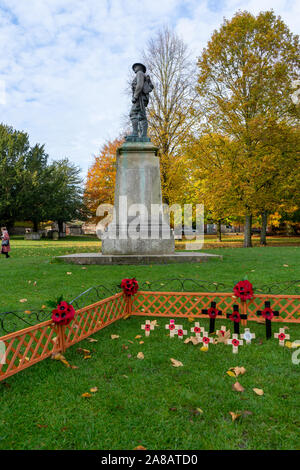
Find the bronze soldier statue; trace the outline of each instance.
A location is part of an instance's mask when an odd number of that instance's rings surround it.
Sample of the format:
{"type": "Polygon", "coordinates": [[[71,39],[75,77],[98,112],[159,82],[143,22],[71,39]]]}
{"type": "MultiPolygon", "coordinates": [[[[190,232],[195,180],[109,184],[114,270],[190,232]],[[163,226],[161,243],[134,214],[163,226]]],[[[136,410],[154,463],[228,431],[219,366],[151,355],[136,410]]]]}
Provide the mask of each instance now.
{"type": "Polygon", "coordinates": [[[146,108],[149,102],[149,94],[154,88],[149,76],[150,75],[146,75],[146,66],[140,63],[134,63],[132,68],[136,75],[132,83],[132,107],[130,113],[130,118],[132,123],[132,127],[133,131],[131,137],[140,137],[144,138],[147,137],[148,124],[146,112],[146,108]]]}

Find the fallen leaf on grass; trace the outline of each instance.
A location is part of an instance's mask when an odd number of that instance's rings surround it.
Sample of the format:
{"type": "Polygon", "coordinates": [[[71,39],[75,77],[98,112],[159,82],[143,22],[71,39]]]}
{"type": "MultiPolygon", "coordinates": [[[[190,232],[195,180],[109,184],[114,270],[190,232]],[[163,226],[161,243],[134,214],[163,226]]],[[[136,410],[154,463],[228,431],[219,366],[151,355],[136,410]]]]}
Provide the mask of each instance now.
{"type": "Polygon", "coordinates": [[[147,448],[143,447],[145,446],[140,445],[136,447],[132,450],[147,450],[147,448]]]}
{"type": "Polygon", "coordinates": [[[23,298],[25,299],[20,299],[19,301],[20,303],[24,303],[27,302],[27,299],[23,298]]]}
{"type": "Polygon", "coordinates": [[[157,322],[157,320],[153,320],[151,322],[150,320],[150,324],[153,326],[159,327],[157,326],[159,326],[157,322]]]}
{"type": "Polygon", "coordinates": [[[139,335],[138,335],[135,337],[135,339],[139,339],[143,336],[139,335]]]}
{"type": "Polygon", "coordinates": [[[119,335],[112,334],[111,337],[112,340],[120,338],[119,337],[119,335]]]}
{"type": "Polygon", "coordinates": [[[81,348],[77,348],[77,352],[83,353],[84,355],[88,355],[90,354],[90,350],[81,348]]]}
{"type": "Polygon", "coordinates": [[[129,340],[128,341],[129,343],[134,344],[133,341],[129,340]]]}
{"type": "Polygon", "coordinates": [[[37,422],[37,427],[41,428],[39,429],[46,428],[49,426],[47,425],[38,424],[37,422]]]}
{"type": "Polygon", "coordinates": [[[92,393],[96,393],[98,391],[98,387],[94,387],[90,389],[91,394],[92,393]]]}
{"type": "Polygon", "coordinates": [[[229,412],[229,413],[231,416],[233,422],[238,419],[241,415],[240,413],[229,412]]]}
{"type": "Polygon", "coordinates": [[[87,340],[91,343],[95,343],[99,341],[93,338],[87,338],[87,340]]]}
{"type": "Polygon", "coordinates": [[[188,320],[190,322],[194,322],[195,321],[194,317],[189,317],[188,320]]]}
{"type": "Polygon", "coordinates": [[[137,358],[142,360],[143,358],[144,360],[144,356],[143,352],[139,352],[137,355],[137,358]]]}
{"type": "Polygon", "coordinates": [[[90,398],[92,396],[91,393],[90,393],[86,392],[88,393],[83,393],[81,396],[84,398],[90,398]]]}
{"type": "Polygon", "coordinates": [[[57,360],[61,362],[69,368],[71,368],[71,366],[64,356],[60,353],[59,353],[52,355],[52,359],[57,360]]]}
{"type": "Polygon", "coordinates": [[[208,352],[208,347],[204,346],[203,345],[200,349],[200,351],[204,352],[208,352]]]}
{"type": "Polygon", "coordinates": [[[24,313],[27,314],[31,314],[31,311],[29,310],[25,310],[24,313]]]}
{"type": "Polygon", "coordinates": [[[230,368],[227,372],[228,375],[233,377],[237,377],[237,376],[245,374],[246,370],[244,367],[241,367],[238,366],[230,368]]]}
{"type": "Polygon", "coordinates": [[[84,358],[84,360],[89,359],[93,356],[89,355],[85,355],[84,358]]]}
{"type": "Polygon", "coordinates": [[[140,341],[139,344],[144,344],[144,341],[140,341]]]}
{"type": "Polygon", "coordinates": [[[122,345],[122,350],[128,350],[128,346],[123,344],[122,345]]]}
{"type": "Polygon", "coordinates": [[[300,347],[300,340],[299,342],[295,341],[295,342],[286,341],[285,343],[285,347],[290,348],[288,349],[292,349],[300,347]]]}
{"type": "Polygon", "coordinates": [[[184,344],[187,344],[191,342],[194,345],[198,345],[199,343],[198,338],[196,337],[192,337],[194,336],[190,337],[184,340],[184,344]]]}
{"type": "Polygon", "coordinates": [[[171,362],[172,362],[172,366],[177,367],[183,366],[183,363],[173,358],[170,358],[171,362]]]}
{"type": "MultiPolygon", "coordinates": [[[[30,361],[29,357],[26,357],[24,358],[26,362],[29,362],[30,361]]],[[[19,363],[23,360],[20,358],[19,361],[19,363]]]]}
{"type": "Polygon", "coordinates": [[[264,391],[261,389],[257,388],[253,388],[253,390],[256,394],[260,396],[264,395],[264,391]]]}
{"type": "Polygon", "coordinates": [[[244,392],[245,389],[244,388],[239,382],[235,382],[232,387],[233,390],[239,392],[244,392]]]}
{"type": "Polygon", "coordinates": [[[65,274],[69,275],[72,275],[72,272],[68,272],[65,274]]]}
{"type": "Polygon", "coordinates": [[[232,377],[236,377],[236,375],[232,370],[229,370],[225,373],[228,373],[226,374],[232,377]]]}

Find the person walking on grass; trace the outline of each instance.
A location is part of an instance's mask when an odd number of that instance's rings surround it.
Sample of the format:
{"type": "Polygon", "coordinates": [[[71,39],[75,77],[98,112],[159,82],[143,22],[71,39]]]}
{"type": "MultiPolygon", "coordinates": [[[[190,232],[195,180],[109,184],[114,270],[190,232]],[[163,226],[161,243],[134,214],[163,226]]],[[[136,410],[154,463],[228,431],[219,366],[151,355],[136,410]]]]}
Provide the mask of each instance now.
{"type": "Polygon", "coordinates": [[[9,258],[10,257],[8,253],[11,251],[10,244],[10,238],[7,230],[6,227],[2,227],[1,230],[1,234],[2,244],[1,242],[2,248],[1,253],[7,257],[5,258],[9,258]]]}

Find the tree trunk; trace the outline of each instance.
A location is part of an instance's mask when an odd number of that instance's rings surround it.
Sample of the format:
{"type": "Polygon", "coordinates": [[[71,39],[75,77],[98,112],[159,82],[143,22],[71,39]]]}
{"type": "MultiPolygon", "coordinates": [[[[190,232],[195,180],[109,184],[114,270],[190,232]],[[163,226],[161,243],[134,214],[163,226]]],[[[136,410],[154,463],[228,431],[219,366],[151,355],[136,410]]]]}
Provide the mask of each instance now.
{"type": "Polygon", "coordinates": [[[261,215],[261,228],[260,241],[260,245],[266,246],[267,244],[266,237],[267,227],[268,215],[266,211],[263,211],[261,215]]]}
{"type": "Polygon", "coordinates": [[[252,235],[251,231],[252,225],[252,214],[249,214],[245,216],[245,220],[244,237],[244,247],[252,247],[252,235]]]}
{"type": "Polygon", "coordinates": [[[58,222],[57,220],[58,226],[59,238],[63,237],[63,224],[64,222],[60,220],[58,222]]]}
{"type": "Polygon", "coordinates": [[[34,220],[33,223],[33,230],[34,232],[38,232],[38,221],[34,220]]]}
{"type": "Polygon", "coordinates": [[[221,242],[222,242],[222,238],[221,225],[221,220],[218,220],[217,225],[217,231],[218,241],[221,242]]]}

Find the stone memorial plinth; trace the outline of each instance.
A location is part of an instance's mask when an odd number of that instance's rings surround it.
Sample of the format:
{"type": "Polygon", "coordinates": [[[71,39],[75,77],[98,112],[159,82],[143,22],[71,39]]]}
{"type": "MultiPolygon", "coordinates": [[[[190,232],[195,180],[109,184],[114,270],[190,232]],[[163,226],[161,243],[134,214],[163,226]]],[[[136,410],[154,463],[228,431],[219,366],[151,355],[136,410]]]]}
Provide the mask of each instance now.
{"type": "Polygon", "coordinates": [[[175,249],[173,230],[170,229],[168,215],[163,213],[159,158],[157,156],[157,149],[148,138],[132,138],[126,142],[117,150],[117,164],[114,207],[115,211],[113,220],[104,233],[102,239],[102,255],[128,255],[169,254],[174,253],[175,249]]]}

